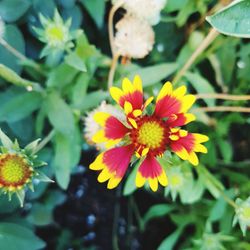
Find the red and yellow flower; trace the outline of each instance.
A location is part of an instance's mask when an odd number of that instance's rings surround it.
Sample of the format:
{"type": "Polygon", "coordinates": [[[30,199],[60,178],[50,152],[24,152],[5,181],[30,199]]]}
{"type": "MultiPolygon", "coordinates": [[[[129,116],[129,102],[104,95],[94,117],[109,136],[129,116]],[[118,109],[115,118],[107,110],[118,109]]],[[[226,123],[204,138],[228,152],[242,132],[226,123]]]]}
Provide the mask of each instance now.
{"type": "Polygon", "coordinates": [[[144,102],[142,86],[142,82],[139,76],[135,76],[133,82],[126,78],[122,81],[122,89],[113,86],[110,90],[111,96],[122,109],[126,115],[126,121],[121,121],[110,114],[103,112],[96,113],[94,117],[95,121],[100,124],[102,129],[93,136],[93,141],[97,143],[106,143],[107,151],[103,152],[97,156],[96,160],[90,165],[90,169],[101,171],[98,177],[99,182],[109,181],[107,187],[111,189],[116,187],[124,176],[129,165],[134,155],[141,161],[136,177],[136,187],[142,187],[148,180],[150,188],[155,192],[158,188],[158,182],[163,186],[167,186],[168,182],[167,175],[156,158],[162,157],[165,151],[169,150],[175,153],[183,160],[187,160],[192,164],[196,166],[199,162],[196,152],[207,153],[207,148],[201,144],[207,141],[208,137],[204,135],[195,133],[190,133],[180,127],[194,120],[195,116],[187,112],[195,101],[194,95],[186,95],[186,87],[182,86],[174,90],[170,82],[166,82],[160,91],[157,97],[154,111],[150,113],[147,110],[147,106],[155,99],[151,97],[144,102]]]}

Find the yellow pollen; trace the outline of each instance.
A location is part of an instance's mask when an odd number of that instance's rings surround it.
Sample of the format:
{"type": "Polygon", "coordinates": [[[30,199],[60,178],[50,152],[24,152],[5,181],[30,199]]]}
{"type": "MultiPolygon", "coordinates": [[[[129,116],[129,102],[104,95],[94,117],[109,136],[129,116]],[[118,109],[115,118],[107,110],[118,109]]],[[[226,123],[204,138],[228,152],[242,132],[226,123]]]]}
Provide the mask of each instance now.
{"type": "Polygon", "coordinates": [[[0,159],[0,181],[3,186],[7,186],[11,187],[17,185],[18,183],[23,184],[28,180],[31,175],[32,171],[29,168],[29,166],[21,156],[15,155],[3,155],[0,159]]]}
{"type": "Polygon", "coordinates": [[[242,213],[242,217],[247,220],[249,220],[250,218],[250,207],[245,207],[244,209],[243,207],[242,213]]]}
{"type": "Polygon", "coordinates": [[[169,177],[171,186],[176,187],[178,187],[182,185],[183,181],[182,176],[181,176],[177,174],[172,174],[170,178],[169,177]]]}
{"type": "Polygon", "coordinates": [[[160,147],[162,142],[164,139],[164,128],[158,123],[154,121],[148,121],[150,122],[146,122],[139,128],[138,135],[138,143],[146,146],[146,147],[150,149],[154,149],[160,147]]]}
{"type": "Polygon", "coordinates": [[[52,27],[48,27],[45,32],[46,32],[46,35],[49,41],[49,42],[54,43],[60,43],[64,41],[64,36],[65,38],[64,32],[62,28],[63,27],[55,26],[50,26],[52,27]]]}

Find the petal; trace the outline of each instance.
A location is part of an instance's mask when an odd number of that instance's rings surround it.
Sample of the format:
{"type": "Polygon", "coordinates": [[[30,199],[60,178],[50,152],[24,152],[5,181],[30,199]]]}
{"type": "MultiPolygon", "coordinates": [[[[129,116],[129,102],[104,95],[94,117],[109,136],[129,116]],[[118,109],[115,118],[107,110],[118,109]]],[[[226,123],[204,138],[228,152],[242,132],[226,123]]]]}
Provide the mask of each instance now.
{"type": "Polygon", "coordinates": [[[103,112],[97,112],[94,116],[95,121],[99,123],[103,128],[103,129],[99,131],[93,136],[92,140],[96,143],[108,142],[112,145],[114,144],[116,140],[120,140],[128,133],[129,129],[122,124],[117,118],[107,113],[103,112]]]}
{"type": "Polygon", "coordinates": [[[157,97],[156,102],[157,102],[164,97],[168,95],[171,95],[172,93],[172,84],[170,82],[166,82],[161,89],[157,97]]]}
{"type": "MultiPolygon", "coordinates": [[[[166,82],[160,91],[156,101],[155,114],[157,116],[162,118],[166,118],[171,116],[173,114],[185,113],[188,111],[195,101],[195,96],[193,95],[185,95],[186,91],[186,87],[184,86],[179,87],[175,90],[173,90],[172,85],[170,82],[166,82]]],[[[188,119],[184,119],[182,123],[186,121],[186,123],[188,123],[188,119]]]]}
{"type": "Polygon", "coordinates": [[[207,149],[204,145],[200,144],[196,144],[194,148],[195,153],[196,152],[207,153],[207,149]]]}
{"type": "Polygon", "coordinates": [[[140,90],[138,91],[143,92],[142,85],[142,81],[139,75],[135,75],[133,83],[134,83],[134,86],[135,90],[140,90]]]}
{"type": "MultiPolygon", "coordinates": [[[[170,146],[173,152],[174,151],[181,159],[185,160],[189,160],[188,161],[195,166],[197,166],[199,162],[196,152],[207,153],[207,148],[203,145],[200,143],[207,141],[208,137],[204,135],[200,134],[196,134],[190,133],[184,130],[179,130],[169,137],[170,141],[170,146]],[[176,140],[171,140],[171,139],[173,135],[178,135],[180,139],[176,140]]],[[[173,132],[173,130],[170,131],[173,132]]]]}
{"type": "Polygon", "coordinates": [[[144,186],[145,182],[146,182],[146,178],[142,176],[140,172],[137,172],[136,177],[136,187],[140,188],[140,187],[144,186]]]}
{"type": "Polygon", "coordinates": [[[194,165],[195,166],[197,166],[199,163],[198,157],[197,157],[196,153],[192,151],[191,153],[190,151],[189,158],[190,159],[188,159],[190,163],[194,165]]]}
{"type": "Polygon", "coordinates": [[[185,94],[187,90],[186,86],[182,86],[178,88],[173,92],[173,95],[178,98],[182,98],[185,94]]]}
{"type": "Polygon", "coordinates": [[[108,180],[109,180],[108,184],[108,188],[110,189],[115,187],[119,184],[125,173],[127,169],[134,151],[134,147],[131,145],[126,145],[128,146],[116,147],[118,148],[113,148],[102,153],[98,156],[97,157],[95,161],[90,165],[90,169],[95,170],[102,170],[98,177],[98,181],[100,182],[104,182],[108,180]]]}
{"type": "Polygon", "coordinates": [[[149,97],[145,102],[143,106],[143,110],[144,109],[154,100],[154,97],[149,97]]]}
{"type": "Polygon", "coordinates": [[[119,102],[121,98],[123,95],[123,91],[120,89],[116,87],[111,87],[109,91],[110,91],[110,94],[113,99],[119,104],[119,102]]]}
{"type": "Polygon", "coordinates": [[[94,117],[95,123],[96,121],[99,125],[104,126],[106,122],[106,121],[111,115],[109,113],[101,112],[97,112],[96,114],[95,112],[93,119],[94,117]]]}
{"type": "Polygon", "coordinates": [[[133,111],[133,115],[134,117],[138,117],[138,116],[142,115],[142,110],[138,109],[137,109],[133,111]]]}
{"type": "Polygon", "coordinates": [[[126,101],[125,100],[124,107],[124,111],[126,115],[130,114],[133,110],[133,108],[130,102],[126,101]]]}
{"type": "Polygon", "coordinates": [[[176,97],[169,95],[167,95],[157,101],[156,103],[155,110],[155,115],[161,118],[165,118],[170,116],[172,114],[179,114],[182,106],[180,99],[179,101],[176,97]]]}
{"type": "Polygon", "coordinates": [[[205,135],[196,133],[192,133],[192,134],[197,142],[200,143],[207,142],[209,139],[209,137],[205,135]]]}
{"type": "Polygon", "coordinates": [[[156,178],[149,178],[149,183],[150,187],[152,190],[152,191],[156,192],[158,188],[158,179],[156,178]]]}
{"type": "Polygon", "coordinates": [[[164,172],[161,166],[154,156],[148,154],[140,166],[137,173],[136,180],[136,186],[138,187],[142,187],[147,179],[149,182],[150,188],[154,191],[156,191],[158,188],[158,181],[159,181],[161,185],[165,186],[167,185],[166,176],[164,176],[163,172],[164,172]]]}
{"type": "Polygon", "coordinates": [[[131,82],[128,78],[124,78],[122,82],[122,89],[124,93],[129,93],[133,92],[134,88],[131,82]]]}
{"type": "Polygon", "coordinates": [[[162,174],[158,176],[158,180],[161,185],[163,186],[167,186],[168,185],[168,181],[165,171],[162,171],[162,174]]]}
{"type": "Polygon", "coordinates": [[[136,109],[141,109],[143,104],[143,96],[142,85],[141,80],[139,76],[135,76],[133,83],[127,78],[124,78],[122,82],[122,89],[120,89],[116,87],[111,87],[110,89],[110,93],[113,99],[123,108],[124,108],[125,102],[129,102],[132,106],[134,111],[136,109]]]}
{"type": "Polygon", "coordinates": [[[184,113],[188,111],[194,103],[196,99],[194,95],[185,95],[187,96],[182,97],[182,107],[180,113],[184,113]]]}
{"type": "Polygon", "coordinates": [[[195,115],[188,113],[178,113],[180,114],[175,114],[170,116],[166,122],[166,125],[173,127],[176,127],[185,125],[195,120],[196,119],[195,115]]]}

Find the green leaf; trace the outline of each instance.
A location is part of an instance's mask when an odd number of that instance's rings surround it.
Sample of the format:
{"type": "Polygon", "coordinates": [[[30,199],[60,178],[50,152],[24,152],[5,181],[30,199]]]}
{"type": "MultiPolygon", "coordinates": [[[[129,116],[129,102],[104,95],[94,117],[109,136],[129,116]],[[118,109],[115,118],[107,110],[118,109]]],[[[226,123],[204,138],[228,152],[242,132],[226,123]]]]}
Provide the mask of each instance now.
{"type": "Polygon", "coordinates": [[[183,227],[179,227],[176,231],[171,234],[166,238],[165,238],[157,249],[158,250],[172,250],[181,234],[183,230],[183,227]]]}
{"type": "Polygon", "coordinates": [[[11,83],[17,86],[28,88],[30,87],[35,89],[40,90],[40,88],[39,84],[30,81],[22,78],[15,72],[11,69],[2,64],[0,64],[0,77],[6,80],[6,81],[11,83]]]}
{"type": "MultiPolygon", "coordinates": [[[[212,85],[204,78],[199,74],[197,73],[186,72],[185,75],[185,76],[187,79],[195,89],[196,90],[198,94],[205,93],[215,93],[215,91],[212,85]]],[[[204,99],[204,100],[208,106],[214,106],[215,104],[215,100],[211,99],[204,99]]]]}
{"type": "MultiPolygon", "coordinates": [[[[12,25],[6,25],[5,29],[4,38],[8,44],[9,44],[22,54],[26,53],[25,52],[25,44],[24,39],[22,34],[16,26],[12,25]]],[[[22,68],[20,64],[18,59],[4,47],[0,44],[0,62],[13,70],[18,73],[20,73],[22,68]]]]}
{"type": "Polygon", "coordinates": [[[55,137],[55,157],[53,163],[53,167],[55,171],[56,179],[61,188],[66,189],[68,186],[70,179],[71,170],[78,164],[80,158],[81,148],[81,142],[80,138],[81,138],[79,130],[75,127],[74,130],[71,135],[66,136],[60,133],[57,133],[55,137]]]}
{"type": "Polygon", "coordinates": [[[88,74],[81,74],[77,79],[76,83],[73,88],[72,91],[72,102],[74,107],[78,107],[80,106],[82,101],[85,97],[87,93],[87,90],[89,82],[91,78],[88,74]]]}
{"type": "Polygon", "coordinates": [[[249,27],[250,23],[250,1],[248,0],[237,0],[239,1],[235,1],[230,5],[224,8],[215,14],[206,18],[207,21],[217,30],[221,33],[227,35],[245,38],[250,38],[250,31],[249,27]]]}
{"type": "Polygon", "coordinates": [[[17,197],[13,197],[11,201],[9,201],[8,196],[4,195],[3,195],[1,196],[0,197],[0,205],[1,203],[0,210],[0,214],[9,214],[13,213],[16,209],[20,208],[20,204],[17,197]]]}
{"type": "Polygon", "coordinates": [[[86,65],[85,64],[83,60],[84,59],[82,59],[74,52],[73,52],[69,54],[65,57],[65,62],[70,66],[80,71],[85,72],[87,71],[86,65]]]}
{"type": "Polygon", "coordinates": [[[13,143],[7,135],[0,129],[0,139],[3,146],[9,149],[11,149],[13,145],[13,143]]]}
{"type": "Polygon", "coordinates": [[[150,208],[146,213],[144,217],[144,221],[145,225],[149,220],[151,220],[152,218],[159,217],[166,215],[171,212],[174,208],[173,206],[166,204],[158,204],[156,205],[155,205],[151,207],[150,208]]]}
{"type": "Polygon", "coordinates": [[[219,220],[220,220],[224,213],[226,208],[226,203],[224,199],[225,198],[221,198],[217,200],[212,208],[210,212],[209,218],[208,219],[212,222],[219,220]]]}
{"type": "Polygon", "coordinates": [[[29,229],[20,225],[12,223],[0,223],[0,249],[17,250],[36,250],[44,248],[46,243],[39,238],[29,229]]]}
{"type": "Polygon", "coordinates": [[[50,122],[57,131],[59,131],[64,134],[70,134],[73,132],[74,128],[74,119],[72,111],[70,108],[62,98],[55,92],[51,92],[48,96],[46,100],[47,102],[46,104],[48,117],[50,122]]]}
{"type": "Polygon", "coordinates": [[[24,15],[25,13],[29,8],[31,4],[31,1],[29,0],[2,0],[0,3],[0,15],[3,19],[4,20],[8,22],[13,22],[17,21],[20,17],[24,15]]]}
{"type": "Polygon", "coordinates": [[[217,143],[218,145],[222,156],[225,162],[227,163],[231,161],[233,156],[233,149],[231,143],[227,142],[229,141],[224,140],[219,137],[218,136],[217,143]]]}
{"type": "Polygon", "coordinates": [[[61,88],[67,85],[72,83],[73,80],[77,73],[77,70],[66,64],[61,64],[50,73],[48,79],[46,83],[48,87],[56,87],[61,88]]]}
{"type": "Polygon", "coordinates": [[[99,91],[94,91],[85,96],[86,97],[81,100],[81,104],[80,102],[77,107],[83,111],[85,110],[89,110],[89,109],[97,107],[101,102],[102,101],[106,99],[109,95],[108,92],[105,92],[101,90],[97,90],[99,91]]]}
{"type": "Polygon", "coordinates": [[[180,192],[180,196],[182,203],[192,204],[200,199],[204,191],[204,186],[203,182],[201,178],[197,179],[199,180],[189,182],[187,186],[186,184],[185,186],[180,192]]]}
{"type": "Polygon", "coordinates": [[[105,1],[103,0],[90,0],[92,1],[86,0],[80,0],[80,1],[85,7],[95,22],[98,28],[101,28],[103,25],[105,10],[105,1]]]}
{"type": "Polygon", "coordinates": [[[133,167],[133,168],[126,180],[124,187],[123,194],[124,195],[126,196],[132,194],[137,188],[135,184],[136,173],[137,173],[139,166],[141,162],[139,162],[134,166],[133,167]]]}
{"type": "Polygon", "coordinates": [[[224,190],[224,186],[221,183],[221,182],[216,179],[204,166],[200,164],[198,168],[197,169],[199,176],[200,177],[203,179],[203,182],[206,187],[209,191],[214,197],[214,198],[218,199],[223,191],[224,190]]]}
{"type": "Polygon", "coordinates": [[[47,207],[42,204],[41,204],[38,203],[33,205],[31,212],[28,217],[28,221],[37,226],[45,226],[51,224],[53,221],[53,210],[49,207],[47,207]]]}
{"type": "Polygon", "coordinates": [[[27,92],[15,96],[1,106],[0,107],[0,121],[15,122],[20,120],[26,117],[36,110],[40,107],[42,98],[40,94],[36,92],[27,92]]]}
{"type": "MultiPolygon", "coordinates": [[[[178,68],[178,64],[176,63],[164,63],[153,66],[146,67],[136,70],[135,72],[131,72],[127,77],[132,80],[133,80],[134,76],[138,74],[142,79],[144,88],[145,87],[151,86],[154,84],[160,81],[174,73],[177,69],[178,68]]],[[[122,80],[121,78],[120,80],[116,81],[117,84],[121,84],[122,80]]]]}

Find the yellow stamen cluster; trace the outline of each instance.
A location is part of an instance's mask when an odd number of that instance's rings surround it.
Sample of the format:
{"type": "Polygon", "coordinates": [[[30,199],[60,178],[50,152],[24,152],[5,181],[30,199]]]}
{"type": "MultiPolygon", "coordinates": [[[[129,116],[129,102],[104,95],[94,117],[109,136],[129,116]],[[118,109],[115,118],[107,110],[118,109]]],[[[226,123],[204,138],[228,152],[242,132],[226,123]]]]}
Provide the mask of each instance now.
{"type": "Polygon", "coordinates": [[[162,141],[164,138],[164,128],[160,126],[157,122],[153,121],[152,122],[150,121],[151,122],[146,122],[139,128],[138,135],[138,143],[145,145],[147,148],[154,149],[161,146],[162,141]]]}
{"type": "Polygon", "coordinates": [[[23,188],[25,184],[29,183],[33,174],[33,169],[25,159],[21,156],[17,154],[3,154],[1,155],[0,156],[0,188],[3,188],[9,191],[13,191],[18,190],[23,188]]]}

